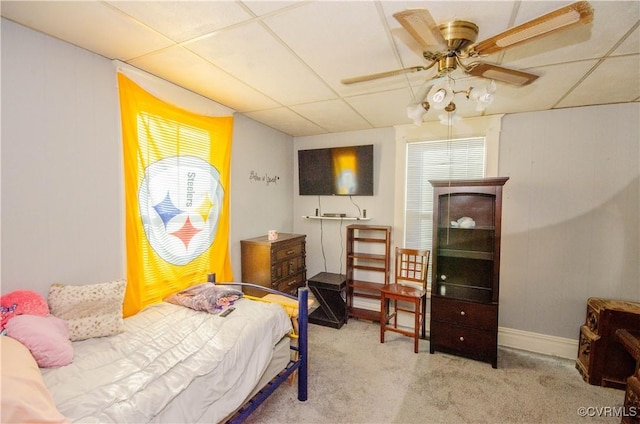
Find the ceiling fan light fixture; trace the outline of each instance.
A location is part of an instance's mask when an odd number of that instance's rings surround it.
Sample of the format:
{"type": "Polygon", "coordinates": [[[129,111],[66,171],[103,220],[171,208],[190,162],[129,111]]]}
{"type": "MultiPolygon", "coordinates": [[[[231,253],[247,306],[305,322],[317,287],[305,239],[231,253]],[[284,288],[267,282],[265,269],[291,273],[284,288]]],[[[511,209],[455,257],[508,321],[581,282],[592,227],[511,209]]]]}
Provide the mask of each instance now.
{"type": "Polygon", "coordinates": [[[496,90],[496,84],[493,80],[483,88],[479,90],[472,90],[470,98],[476,102],[476,111],[483,111],[492,104],[495,98],[494,94],[496,90]]]}
{"type": "Polygon", "coordinates": [[[429,95],[428,101],[432,105],[434,109],[444,109],[452,100],[454,96],[453,91],[444,85],[439,86],[434,88],[429,95]]]}
{"type": "Polygon", "coordinates": [[[454,112],[443,113],[439,115],[438,116],[441,125],[450,126],[459,121],[462,119],[458,114],[454,112]]]}
{"type": "Polygon", "coordinates": [[[408,118],[412,120],[415,125],[418,126],[422,123],[424,116],[430,108],[429,102],[422,102],[417,104],[407,106],[407,114],[408,118]]]}
{"type": "Polygon", "coordinates": [[[454,102],[451,102],[443,109],[447,112],[454,112],[456,110],[456,106],[454,102]]]}

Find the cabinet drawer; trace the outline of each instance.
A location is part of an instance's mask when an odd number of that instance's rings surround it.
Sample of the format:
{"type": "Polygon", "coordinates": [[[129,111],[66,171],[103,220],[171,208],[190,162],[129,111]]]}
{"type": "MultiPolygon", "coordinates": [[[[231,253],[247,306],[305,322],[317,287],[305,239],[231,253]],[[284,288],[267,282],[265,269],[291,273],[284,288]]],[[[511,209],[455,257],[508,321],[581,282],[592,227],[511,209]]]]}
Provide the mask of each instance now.
{"type": "Polygon", "coordinates": [[[284,277],[290,276],[305,270],[305,257],[301,256],[297,256],[285,261],[278,262],[273,265],[271,269],[272,281],[278,280],[284,277]]]}
{"type": "Polygon", "coordinates": [[[280,261],[295,256],[301,256],[304,252],[304,244],[300,242],[294,243],[288,243],[284,245],[275,247],[272,253],[274,261],[280,261]]]}
{"type": "Polygon", "coordinates": [[[497,328],[498,309],[496,304],[481,304],[452,299],[448,299],[440,297],[432,297],[431,308],[432,317],[436,317],[440,321],[445,321],[457,325],[463,325],[481,329],[492,330],[497,328]]]}
{"type": "Polygon", "coordinates": [[[483,330],[479,330],[475,328],[459,326],[441,322],[432,323],[430,339],[433,344],[450,351],[467,354],[471,356],[483,356],[490,357],[497,349],[497,334],[493,331],[483,330]]]}
{"type": "Polygon", "coordinates": [[[306,274],[304,271],[293,276],[284,279],[274,284],[273,288],[280,291],[294,295],[298,294],[297,293],[297,288],[305,285],[306,281],[306,274]]]}

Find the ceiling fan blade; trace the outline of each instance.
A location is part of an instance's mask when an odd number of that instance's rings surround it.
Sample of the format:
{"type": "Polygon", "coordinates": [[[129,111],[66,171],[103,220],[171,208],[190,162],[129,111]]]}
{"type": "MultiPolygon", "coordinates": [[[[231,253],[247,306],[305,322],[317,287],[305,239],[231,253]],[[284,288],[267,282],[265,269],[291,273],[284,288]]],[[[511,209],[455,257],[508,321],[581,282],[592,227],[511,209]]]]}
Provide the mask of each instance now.
{"type": "Polygon", "coordinates": [[[440,50],[447,48],[447,44],[440,31],[438,26],[427,9],[423,8],[417,8],[415,9],[409,9],[394,13],[393,16],[418,43],[426,50],[431,50],[435,49],[440,50]]]}
{"type": "Polygon", "coordinates": [[[410,73],[417,72],[429,69],[433,65],[425,67],[426,66],[417,66],[384,72],[361,76],[343,79],[342,78],[341,83],[346,85],[356,83],[370,81],[383,78],[410,73]]]}
{"type": "Polygon", "coordinates": [[[494,80],[518,86],[524,86],[529,84],[538,78],[538,76],[533,74],[507,68],[491,64],[480,62],[476,62],[469,65],[465,71],[470,75],[494,80]]]}
{"type": "Polygon", "coordinates": [[[580,1],[554,11],[512,28],[502,33],[480,42],[471,47],[469,51],[469,56],[480,56],[492,54],[530,40],[566,29],[579,24],[586,24],[592,21],[593,17],[593,9],[587,1],[580,1]]]}

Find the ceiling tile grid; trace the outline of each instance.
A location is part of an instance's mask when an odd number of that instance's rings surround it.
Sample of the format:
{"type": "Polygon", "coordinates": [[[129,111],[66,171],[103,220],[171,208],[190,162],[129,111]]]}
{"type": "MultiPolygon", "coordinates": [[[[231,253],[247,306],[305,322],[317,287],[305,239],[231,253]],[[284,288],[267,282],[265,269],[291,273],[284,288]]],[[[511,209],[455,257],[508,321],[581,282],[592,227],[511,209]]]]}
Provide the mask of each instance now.
{"type": "MultiPolygon", "coordinates": [[[[341,79],[428,64],[419,45],[392,15],[396,12],[411,8],[426,8],[437,24],[458,20],[472,21],[479,26],[478,42],[570,3],[566,1],[235,1],[228,0],[208,1],[2,1],[0,10],[4,18],[111,59],[117,59],[211,99],[268,126],[293,136],[311,135],[385,127],[412,123],[405,111],[421,86],[435,75],[436,68],[348,85],[341,83],[341,79]]],[[[460,94],[454,96],[458,115],[465,117],[634,101],[640,100],[640,1],[590,1],[595,13],[592,23],[549,35],[480,59],[485,62],[538,75],[538,79],[528,86],[520,87],[498,82],[494,102],[482,112],[460,94]]],[[[455,91],[465,91],[469,86],[484,87],[488,80],[469,76],[459,69],[448,75],[455,91]]],[[[437,120],[442,111],[432,110],[425,115],[425,121],[437,120]]],[[[463,59],[467,66],[473,59],[463,59]]]]}

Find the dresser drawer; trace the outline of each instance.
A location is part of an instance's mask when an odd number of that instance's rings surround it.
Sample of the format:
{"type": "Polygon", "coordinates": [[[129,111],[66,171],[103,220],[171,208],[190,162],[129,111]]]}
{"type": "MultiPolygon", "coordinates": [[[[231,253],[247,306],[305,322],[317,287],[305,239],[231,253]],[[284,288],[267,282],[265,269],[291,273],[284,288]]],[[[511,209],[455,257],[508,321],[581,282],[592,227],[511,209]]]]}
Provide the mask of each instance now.
{"type": "Polygon", "coordinates": [[[304,242],[301,240],[297,242],[291,242],[280,245],[274,246],[272,254],[273,258],[273,261],[279,261],[296,256],[301,256],[304,252],[304,242]]]}
{"type": "Polygon", "coordinates": [[[433,297],[431,304],[431,314],[436,317],[440,321],[444,321],[457,325],[461,325],[483,329],[491,330],[497,328],[498,308],[496,304],[481,304],[453,299],[449,299],[440,297],[433,297]]]}
{"type": "Polygon", "coordinates": [[[297,274],[284,279],[274,284],[273,288],[279,291],[292,294],[293,295],[297,295],[297,288],[305,285],[306,281],[306,272],[301,272],[297,274]]]}
{"type": "Polygon", "coordinates": [[[484,356],[491,357],[497,349],[497,335],[495,331],[485,330],[479,330],[475,328],[453,325],[449,323],[434,321],[431,327],[430,342],[443,350],[466,354],[469,356],[484,356]]]}
{"type": "Polygon", "coordinates": [[[284,277],[290,276],[305,270],[305,256],[297,256],[284,261],[279,262],[275,263],[272,267],[272,281],[278,280],[284,277]]]}

